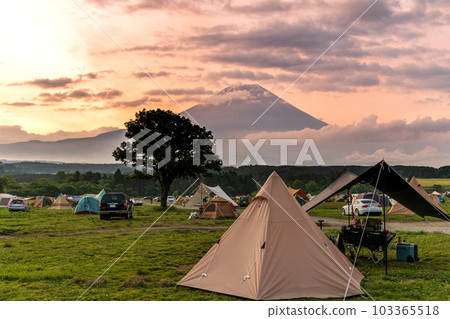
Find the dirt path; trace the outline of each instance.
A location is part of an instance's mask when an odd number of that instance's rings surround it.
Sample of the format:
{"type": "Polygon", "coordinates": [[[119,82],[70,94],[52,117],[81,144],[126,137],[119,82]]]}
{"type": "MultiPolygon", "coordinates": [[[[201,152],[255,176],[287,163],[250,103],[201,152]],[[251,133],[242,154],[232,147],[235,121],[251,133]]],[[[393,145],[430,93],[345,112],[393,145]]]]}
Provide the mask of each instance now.
{"type": "MultiPolygon", "coordinates": [[[[16,236],[12,235],[14,233],[6,234],[0,233],[0,240],[5,240],[3,239],[11,240],[20,238],[33,236],[54,237],[65,237],[82,235],[86,234],[107,233],[129,232],[139,230],[145,231],[148,227],[144,226],[137,226],[137,227],[102,229],[96,229],[80,231],[75,232],[59,233],[50,233],[52,232],[37,234],[28,234],[16,236]]],[[[227,226],[179,226],[176,225],[172,226],[154,226],[149,229],[149,231],[153,231],[175,229],[180,229],[195,230],[200,231],[213,232],[220,229],[227,229],[227,226]]]]}
{"type": "MultiPolygon", "coordinates": [[[[387,221],[387,229],[391,231],[414,231],[435,232],[439,232],[443,233],[450,234],[450,223],[447,221],[427,221],[387,221]]],[[[342,219],[326,217],[315,216],[311,216],[314,221],[324,220],[323,229],[339,229],[342,225],[346,225],[347,221],[342,219]]]]}
{"type": "MultiPolygon", "coordinates": [[[[392,231],[410,231],[439,232],[441,233],[450,234],[450,223],[445,221],[388,221],[388,229],[392,231]]],[[[78,236],[79,235],[101,233],[110,233],[127,232],[139,230],[145,231],[148,228],[145,226],[139,226],[135,227],[126,227],[107,229],[97,229],[63,233],[53,233],[31,234],[15,236],[14,233],[0,233],[0,240],[11,240],[31,236],[56,237],[78,236]]],[[[212,231],[227,229],[229,226],[184,226],[175,225],[171,226],[154,226],[149,229],[149,231],[153,231],[175,229],[182,229],[214,232],[212,231]]],[[[342,219],[316,216],[311,216],[316,223],[319,220],[323,220],[323,229],[340,229],[341,225],[346,225],[347,221],[342,219]]]]}

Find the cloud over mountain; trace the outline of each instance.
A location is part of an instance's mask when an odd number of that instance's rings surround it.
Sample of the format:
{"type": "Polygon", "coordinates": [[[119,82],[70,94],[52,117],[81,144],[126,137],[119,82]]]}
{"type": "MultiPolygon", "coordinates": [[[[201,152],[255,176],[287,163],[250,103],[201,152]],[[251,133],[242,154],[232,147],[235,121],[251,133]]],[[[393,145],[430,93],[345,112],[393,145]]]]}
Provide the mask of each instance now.
{"type": "Polygon", "coordinates": [[[231,137],[242,136],[243,132],[256,132],[261,131],[300,130],[306,128],[319,129],[327,124],[304,112],[293,106],[257,84],[245,84],[247,85],[234,86],[226,88],[210,98],[205,99],[204,103],[195,106],[180,114],[213,131],[216,137],[228,138],[231,137]]]}

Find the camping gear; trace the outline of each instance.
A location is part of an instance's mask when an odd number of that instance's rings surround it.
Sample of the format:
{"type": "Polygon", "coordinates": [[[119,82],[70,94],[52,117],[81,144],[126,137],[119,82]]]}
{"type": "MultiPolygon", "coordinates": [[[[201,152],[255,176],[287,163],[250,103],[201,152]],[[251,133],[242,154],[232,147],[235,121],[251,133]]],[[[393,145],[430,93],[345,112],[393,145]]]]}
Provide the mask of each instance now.
{"type": "Polygon", "coordinates": [[[218,186],[213,187],[200,183],[190,200],[186,203],[185,207],[192,208],[198,207],[199,206],[203,206],[203,201],[207,198],[215,195],[225,199],[229,202],[235,207],[239,205],[234,201],[218,186]]]}
{"type": "Polygon", "coordinates": [[[362,225],[351,225],[342,227],[341,231],[338,236],[342,236],[344,244],[342,252],[344,253],[352,249],[353,249],[357,252],[359,246],[364,247],[370,250],[370,259],[377,263],[385,257],[377,257],[376,253],[387,251],[390,247],[396,234],[391,232],[382,230],[382,225],[380,222],[379,226],[374,223],[373,225],[367,225],[365,232],[362,225]]]}
{"type": "MultiPolygon", "coordinates": [[[[350,188],[359,183],[367,183],[375,187],[384,194],[388,195],[421,217],[427,216],[431,216],[450,221],[449,216],[438,207],[431,202],[428,198],[419,192],[412,186],[405,181],[396,171],[383,160],[356,177],[352,178],[350,174],[345,173],[317,196],[321,200],[313,200],[311,205],[305,205],[305,209],[311,209],[335,194],[347,189],[350,198],[350,188]]],[[[386,245],[383,250],[384,255],[385,269],[387,275],[388,264],[387,253],[388,246],[386,245]]],[[[384,219],[383,228],[386,235],[386,214],[383,214],[384,219]]],[[[381,204],[385,204],[384,200],[381,204]]],[[[387,240],[384,242],[387,244],[387,240]]]]}
{"type": "Polygon", "coordinates": [[[190,220],[197,219],[199,218],[198,214],[195,212],[191,213],[190,214],[190,215],[188,219],[190,220]]]}
{"type": "Polygon", "coordinates": [[[38,196],[34,202],[32,206],[35,207],[47,207],[52,205],[53,201],[53,199],[49,197],[43,196],[38,196]]]}
{"type": "Polygon", "coordinates": [[[408,262],[419,261],[418,254],[418,247],[416,244],[406,243],[398,243],[396,247],[396,260],[399,261],[406,261],[408,262]]]}
{"type": "Polygon", "coordinates": [[[62,195],[62,194],[58,196],[58,197],[52,204],[48,209],[59,210],[72,210],[72,205],[66,200],[65,196],[62,195]]]}
{"type": "Polygon", "coordinates": [[[200,218],[205,219],[210,219],[225,218],[223,219],[232,218],[237,218],[238,216],[235,209],[226,199],[216,196],[203,208],[200,218]]]}
{"type": "Polygon", "coordinates": [[[99,200],[95,197],[91,195],[86,195],[79,201],[77,205],[75,210],[74,215],[89,214],[99,214],[99,200]]]}
{"type": "Polygon", "coordinates": [[[184,286],[257,300],[267,300],[301,298],[339,298],[346,296],[363,294],[360,285],[363,276],[326,236],[307,213],[296,201],[278,174],[273,172],[246,209],[204,256],[178,284],[184,286]]]}

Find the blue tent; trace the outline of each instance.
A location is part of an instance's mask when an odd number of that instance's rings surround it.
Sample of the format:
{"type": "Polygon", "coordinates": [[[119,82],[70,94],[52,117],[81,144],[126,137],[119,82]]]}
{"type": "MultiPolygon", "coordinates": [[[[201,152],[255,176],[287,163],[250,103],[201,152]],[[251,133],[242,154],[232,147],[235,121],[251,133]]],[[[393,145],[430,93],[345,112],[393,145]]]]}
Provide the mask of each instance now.
{"type": "Polygon", "coordinates": [[[74,213],[75,215],[88,214],[99,214],[99,200],[94,197],[91,195],[86,195],[79,201],[74,213]]]}

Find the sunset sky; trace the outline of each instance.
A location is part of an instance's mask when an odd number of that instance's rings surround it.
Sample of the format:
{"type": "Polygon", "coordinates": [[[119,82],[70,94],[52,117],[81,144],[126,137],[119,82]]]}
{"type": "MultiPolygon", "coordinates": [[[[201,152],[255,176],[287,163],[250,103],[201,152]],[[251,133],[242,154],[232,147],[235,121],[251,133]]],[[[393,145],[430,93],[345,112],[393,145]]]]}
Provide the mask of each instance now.
{"type": "MultiPolygon", "coordinates": [[[[227,86],[257,83],[277,95],[282,94],[305,70],[374,0],[285,1],[279,0],[226,1],[140,0],[19,0],[0,2],[0,144],[36,138],[51,140],[68,137],[90,136],[120,127],[141,108],[162,108],[180,112],[199,103],[227,86]],[[179,104],[170,99],[144,71],[148,72],[179,104]]],[[[391,151],[407,152],[407,142],[437,140],[448,145],[450,129],[450,50],[450,0],[379,0],[283,97],[286,101],[330,125],[326,134],[333,130],[349,132],[371,124],[377,132],[400,125],[404,130],[400,137],[405,144],[391,147],[391,151]]],[[[435,165],[450,163],[450,157],[442,153],[435,165]]],[[[433,146],[424,142],[419,149],[409,150],[415,154],[433,146]]],[[[378,143],[367,156],[372,156],[383,147],[378,143]]]]}

